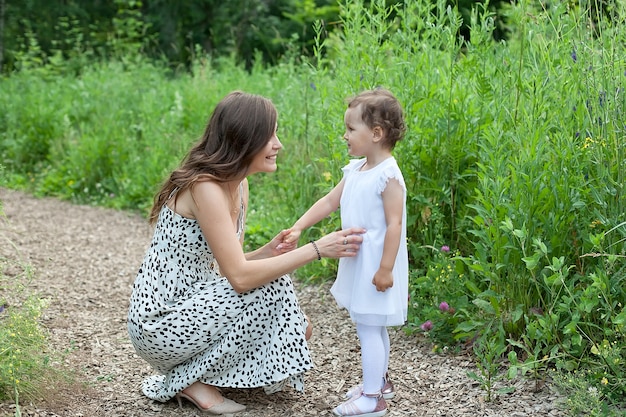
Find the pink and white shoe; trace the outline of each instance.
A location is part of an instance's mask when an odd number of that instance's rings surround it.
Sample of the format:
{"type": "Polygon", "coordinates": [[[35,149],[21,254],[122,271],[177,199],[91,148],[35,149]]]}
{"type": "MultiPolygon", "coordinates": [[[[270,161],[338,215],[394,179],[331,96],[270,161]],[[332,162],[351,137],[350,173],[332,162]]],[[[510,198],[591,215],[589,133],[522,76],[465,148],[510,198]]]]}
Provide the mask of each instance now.
{"type": "Polygon", "coordinates": [[[366,394],[361,392],[360,394],[351,398],[333,409],[333,415],[341,417],[382,417],[386,415],[388,410],[387,403],[380,392],[373,394],[366,394]],[[374,410],[367,412],[362,411],[356,404],[355,400],[362,396],[376,398],[377,402],[374,410]]]}
{"type": "MultiPolygon", "coordinates": [[[[393,384],[389,379],[386,373],[384,380],[384,384],[381,390],[382,396],[386,400],[393,399],[395,396],[395,388],[393,384]]],[[[363,385],[361,384],[351,388],[345,395],[345,399],[350,399],[354,397],[361,395],[363,391],[363,385]]]]}

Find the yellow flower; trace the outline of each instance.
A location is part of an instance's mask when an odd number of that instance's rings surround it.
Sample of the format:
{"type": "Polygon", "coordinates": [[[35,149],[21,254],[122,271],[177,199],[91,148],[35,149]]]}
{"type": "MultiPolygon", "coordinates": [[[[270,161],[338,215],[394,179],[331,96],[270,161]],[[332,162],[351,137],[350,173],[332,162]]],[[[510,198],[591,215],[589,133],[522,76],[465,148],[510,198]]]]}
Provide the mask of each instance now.
{"type": "Polygon", "coordinates": [[[591,228],[595,228],[597,226],[602,225],[602,222],[601,221],[596,219],[597,220],[592,221],[592,223],[590,225],[591,228]]]}
{"type": "Polygon", "coordinates": [[[327,182],[331,180],[332,178],[332,176],[330,172],[324,172],[323,175],[324,178],[327,182]]]}
{"type": "Polygon", "coordinates": [[[608,384],[608,379],[605,377],[603,377],[601,381],[601,384],[606,385],[608,384]]]}

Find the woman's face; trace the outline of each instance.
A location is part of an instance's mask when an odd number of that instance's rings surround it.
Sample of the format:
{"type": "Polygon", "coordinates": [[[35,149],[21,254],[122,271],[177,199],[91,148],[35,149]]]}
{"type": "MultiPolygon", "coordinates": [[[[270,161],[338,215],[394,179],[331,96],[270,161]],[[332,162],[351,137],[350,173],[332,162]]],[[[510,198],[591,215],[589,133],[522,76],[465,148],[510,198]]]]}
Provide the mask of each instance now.
{"type": "Polygon", "coordinates": [[[277,167],[276,161],[278,152],[283,147],[277,135],[277,129],[275,126],[274,132],[263,149],[254,157],[250,165],[249,174],[261,172],[272,172],[276,171],[277,167]]]}

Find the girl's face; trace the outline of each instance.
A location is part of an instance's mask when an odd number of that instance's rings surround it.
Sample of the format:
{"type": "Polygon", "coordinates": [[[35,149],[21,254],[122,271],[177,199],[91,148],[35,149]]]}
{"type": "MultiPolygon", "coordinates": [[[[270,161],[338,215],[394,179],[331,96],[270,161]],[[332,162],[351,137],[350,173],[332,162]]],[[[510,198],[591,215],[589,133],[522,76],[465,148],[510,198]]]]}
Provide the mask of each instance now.
{"type": "Polygon", "coordinates": [[[356,107],[347,109],[344,116],[346,131],[343,137],[347,143],[349,155],[357,157],[367,156],[373,142],[374,132],[364,123],[361,117],[361,104],[356,107]]]}
{"type": "Polygon", "coordinates": [[[276,171],[277,167],[276,161],[278,152],[283,146],[277,136],[276,127],[273,134],[268,141],[266,145],[253,159],[250,165],[249,174],[263,172],[272,172],[276,171]]]}

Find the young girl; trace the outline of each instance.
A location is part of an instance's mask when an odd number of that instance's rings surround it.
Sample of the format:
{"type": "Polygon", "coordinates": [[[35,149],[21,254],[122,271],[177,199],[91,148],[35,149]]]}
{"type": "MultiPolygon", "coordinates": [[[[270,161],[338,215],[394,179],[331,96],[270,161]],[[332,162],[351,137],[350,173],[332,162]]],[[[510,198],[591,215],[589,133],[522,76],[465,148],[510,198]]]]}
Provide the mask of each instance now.
{"type": "Polygon", "coordinates": [[[155,227],[153,238],[135,280],[128,310],[128,330],[131,341],[138,354],[152,366],[157,374],[144,380],[143,393],[151,399],[164,402],[174,398],[187,400],[208,414],[236,413],[245,410],[245,406],[223,397],[218,387],[246,388],[263,387],[270,393],[280,389],[284,383],[303,390],[303,373],[312,367],[306,340],[311,333],[305,331],[306,320],[299,306],[288,272],[322,257],[351,257],[358,253],[362,229],[355,228],[334,232],[299,248],[282,243],[287,231],[283,231],[260,249],[243,253],[245,223],[249,197],[247,176],[257,173],[274,172],[281,143],[276,134],[277,112],[271,101],[263,97],[236,91],[227,95],[216,107],[200,141],[194,145],[181,165],[170,174],[156,195],[150,218],[155,227]],[[352,243],[346,247],[343,243],[348,235],[352,243]]]}
{"type": "MultiPolygon", "coordinates": [[[[346,129],[344,136],[351,156],[364,158],[353,160],[343,168],[344,177],[328,194],[317,201],[293,226],[285,239],[288,244],[297,241],[302,231],[318,222],[340,207],[342,228],[359,227],[366,229],[359,254],[355,257],[340,259],[336,281],[330,290],[340,307],[347,308],[356,326],[361,348],[363,384],[349,390],[346,396],[348,400],[333,410],[336,416],[359,416],[376,417],[385,415],[387,411],[386,399],[392,398],[395,394],[393,386],[387,377],[390,348],[387,326],[404,325],[407,313],[408,281],[408,257],[406,243],[406,188],[402,174],[392,154],[393,147],[404,136],[405,128],[401,106],[395,97],[387,90],[377,89],[359,94],[350,101],[344,117],[346,129]]],[[[355,237],[347,236],[343,243],[350,244],[355,237]]]]}

